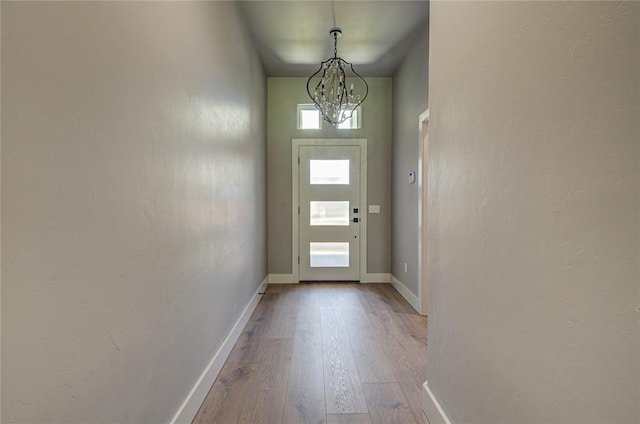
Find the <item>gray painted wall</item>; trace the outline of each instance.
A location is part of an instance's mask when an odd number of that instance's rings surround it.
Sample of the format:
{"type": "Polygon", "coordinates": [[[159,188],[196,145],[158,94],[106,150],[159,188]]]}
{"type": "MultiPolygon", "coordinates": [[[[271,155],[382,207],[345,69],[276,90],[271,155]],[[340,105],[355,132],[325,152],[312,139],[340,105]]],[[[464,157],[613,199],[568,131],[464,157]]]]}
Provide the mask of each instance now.
{"type": "Polygon", "coordinates": [[[394,75],[393,80],[393,119],[392,210],[392,243],[391,272],[395,277],[417,296],[418,292],[418,239],[420,235],[418,229],[418,204],[419,186],[417,181],[413,184],[408,184],[408,173],[412,171],[418,174],[419,137],[418,116],[428,108],[428,27],[425,27],[415,35],[415,44],[394,75]],[[407,272],[403,271],[405,261],[407,265],[407,272]]]}
{"type": "Polygon", "coordinates": [[[431,2],[430,43],[430,132],[428,258],[429,295],[428,383],[453,423],[640,423],[639,312],[639,229],[640,2],[431,2]]]}
{"type": "Polygon", "coordinates": [[[3,422],[34,423],[166,423],[172,418],[266,275],[266,151],[265,76],[232,2],[2,2],[2,404],[3,422]]]}
{"type": "Polygon", "coordinates": [[[292,270],[291,262],[292,234],[291,147],[293,138],[366,138],[368,147],[368,203],[381,205],[381,214],[368,214],[367,250],[368,273],[390,273],[390,182],[391,152],[391,94],[392,86],[390,78],[366,78],[370,88],[369,95],[363,104],[362,130],[339,130],[324,122],[323,130],[297,130],[297,104],[311,103],[306,90],[307,78],[291,77],[276,77],[267,79],[267,101],[268,213],[268,266],[270,274],[290,274],[292,270]]]}

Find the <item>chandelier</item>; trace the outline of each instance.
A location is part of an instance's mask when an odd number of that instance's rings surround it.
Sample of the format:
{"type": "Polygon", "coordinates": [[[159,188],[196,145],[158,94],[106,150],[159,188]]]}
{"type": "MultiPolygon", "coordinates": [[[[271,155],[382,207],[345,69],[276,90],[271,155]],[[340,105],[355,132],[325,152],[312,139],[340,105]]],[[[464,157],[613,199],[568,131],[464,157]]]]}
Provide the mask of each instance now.
{"type": "Polygon", "coordinates": [[[307,80],[307,91],[310,97],[326,121],[334,125],[341,123],[352,117],[354,111],[366,99],[368,92],[368,84],[353,68],[352,64],[337,56],[337,39],[341,36],[342,32],[340,28],[332,28],[329,32],[334,41],[334,57],[322,62],[318,70],[307,80]],[[362,94],[358,94],[358,90],[362,90],[362,94]],[[355,83],[357,90],[353,91],[355,83]]]}

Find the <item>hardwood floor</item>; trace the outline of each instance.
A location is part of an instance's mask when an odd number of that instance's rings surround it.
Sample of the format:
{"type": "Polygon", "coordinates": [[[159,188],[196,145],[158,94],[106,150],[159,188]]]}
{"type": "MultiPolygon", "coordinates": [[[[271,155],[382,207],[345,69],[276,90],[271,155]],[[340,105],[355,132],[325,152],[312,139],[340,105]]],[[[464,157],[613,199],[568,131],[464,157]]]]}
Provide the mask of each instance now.
{"type": "Polygon", "coordinates": [[[421,385],[426,379],[426,346],[427,322],[388,284],[354,284],[315,283],[291,285],[270,285],[243,331],[218,377],[193,421],[197,424],[213,423],[318,424],[350,423],[354,424],[425,423],[421,408],[421,385]]]}

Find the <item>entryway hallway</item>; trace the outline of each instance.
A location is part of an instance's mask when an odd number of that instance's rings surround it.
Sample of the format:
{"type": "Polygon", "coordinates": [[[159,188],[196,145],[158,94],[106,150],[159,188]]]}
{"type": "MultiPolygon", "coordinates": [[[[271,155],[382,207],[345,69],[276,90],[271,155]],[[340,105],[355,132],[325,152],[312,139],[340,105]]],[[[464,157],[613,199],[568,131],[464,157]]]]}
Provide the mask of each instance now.
{"type": "Polygon", "coordinates": [[[249,422],[254,423],[425,423],[420,403],[421,387],[426,378],[427,322],[388,284],[350,284],[315,283],[287,285],[269,285],[194,420],[196,424],[249,422]]]}

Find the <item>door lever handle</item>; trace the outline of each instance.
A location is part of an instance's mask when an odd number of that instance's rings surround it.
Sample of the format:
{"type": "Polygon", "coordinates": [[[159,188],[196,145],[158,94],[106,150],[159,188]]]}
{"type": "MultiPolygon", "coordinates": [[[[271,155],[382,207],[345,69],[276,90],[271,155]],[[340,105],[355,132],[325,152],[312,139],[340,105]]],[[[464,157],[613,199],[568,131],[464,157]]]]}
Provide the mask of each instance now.
{"type": "Polygon", "coordinates": [[[357,223],[359,222],[359,218],[356,217],[352,219],[352,222],[357,223]]]}

